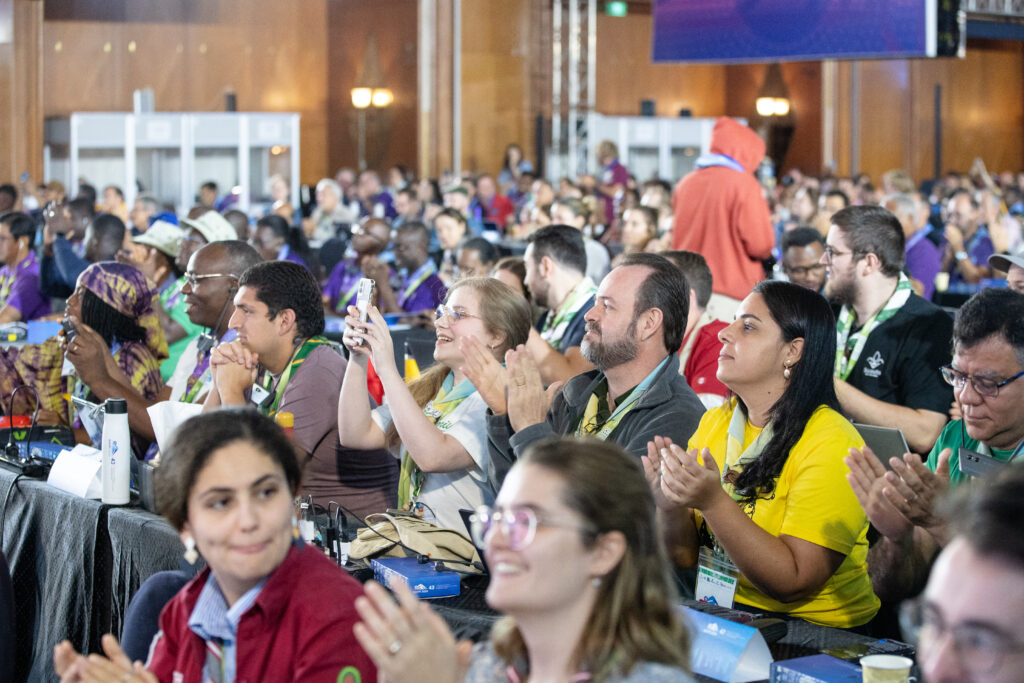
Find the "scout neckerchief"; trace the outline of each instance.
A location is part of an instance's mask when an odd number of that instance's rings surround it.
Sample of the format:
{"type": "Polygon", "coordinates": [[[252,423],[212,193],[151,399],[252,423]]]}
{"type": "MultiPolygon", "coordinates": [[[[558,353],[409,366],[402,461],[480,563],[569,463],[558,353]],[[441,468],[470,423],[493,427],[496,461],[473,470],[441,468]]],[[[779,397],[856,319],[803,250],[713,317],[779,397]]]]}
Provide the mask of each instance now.
{"type": "MultiPolygon", "coordinates": [[[[468,379],[464,379],[456,386],[454,382],[454,372],[450,371],[434,398],[423,407],[424,413],[442,432],[448,425],[443,421],[467,398],[477,390],[468,379]]],[[[425,480],[425,475],[412,459],[407,450],[402,447],[401,466],[398,493],[398,508],[404,508],[418,498],[425,480]]]]}
{"type": "MultiPolygon", "coordinates": [[[[204,385],[209,383],[212,378],[212,374],[209,368],[212,348],[204,353],[198,353],[196,366],[192,373],[187,379],[184,393],[181,401],[187,403],[193,403],[204,385]]],[[[237,330],[228,329],[218,342],[220,344],[232,341],[237,337],[237,330]]]]}
{"type": "MultiPolygon", "coordinates": [[[[275,415],[288,382],[295,369],[302,364],[308,355],[318,347],[322,345],[331,343],[328,339],[322,336],[315,336],[304,341],[294,354],[281,375],[276,386],[276,394],[269,408],[260,408],[261,412],[270,417],[275,415]]],[[[268,372],[263,385],[269,392],[273,387],[273,376],[268,372]]]]}
{"type": "Polygon", "coordinates": [[[403,307],[405,302],[418,287],[432,274],[436,272],[436,267],[432,259],[429,259],[406,279],[406,287],[398,294],[398,305],[403,307]]]}
{"type": "Polygon", "coordinates": [[[584,277],[571,291],[557,311],[549,311],[545,318],[540,334],[541,338],[548,342],[553,348],[558,349],[570,323],[574,318],[576,314],[596,291],[596,287],[590,277],[584,277]]]}
{"type": "Polygon", "coordinates": [[[597,417],[600,405],[600,399],[596,393],[591,395],[576,431],[576,436],[592,436],[602,440],[606,440],[625,416],[630,412],[653,382],[655,378],[668,362],[670,356],[664,359],[657,367],[620,402],[604,424],[599,428],[597,422],[597,417]]]}
{"type": "Polygon", "coordinates": [[[29,254],[12,268],[9,268],[9,273],[5,276],[0,278],[0,306],[6,305],[7,300],[10,295],[11,290],[21,271],[32,265],[35,259],[34,252],[29,252],[29,254]]]}
{"type": "Polygon", "coordinates": [[[734,398],[734,404],[728,429],[726,455],[721,472],[722,487],[737,502],[743,501],[745,497],[737,492],[735,488],[735,480],[748,464],[758,458],[772,438],[773,432],[771,424],[766,424],[751,444],[745,449],[743,448],[747,419],[747,414],[741,407],[738,400],[734,398]]]}
{"type": "Polygon", "coordinates": [[[905,274],[901,273],[895,291],[880,310],[867,319],[856,333],[851,333],[856,315],[855,311],[847,305],[843,306],[838,317],[837,332],[837,348],[834,369],[834,374],[843,380],[847,379],[860,357],[869,335],[875,327],[883,323],[896,314],[908,300],[913,291],[910,281],[905,274]]]}
{"type": "Polygon", "coordinates": [[[172,288],[168,290],[168,293],[164,304],[164,308],[169,311],[175,307],[182,295],[182,291],[187,277],[183,274],[174,284],[172,288]]]}
{"type": "Polygon", "coordinates": [[[345,314],[347,306],[357,292],[362,275],[361,277],[356,278],[351,286],[343,296],[339,297],[335,310],[338,314],[345,314]]]}

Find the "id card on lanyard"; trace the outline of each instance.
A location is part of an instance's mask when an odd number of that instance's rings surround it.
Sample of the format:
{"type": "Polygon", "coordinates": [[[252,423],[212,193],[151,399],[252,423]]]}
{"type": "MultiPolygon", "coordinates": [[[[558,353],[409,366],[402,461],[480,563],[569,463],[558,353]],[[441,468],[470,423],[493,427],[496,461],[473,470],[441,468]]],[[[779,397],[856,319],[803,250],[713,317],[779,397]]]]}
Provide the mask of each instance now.
{"type": "Polygon", "coordinates": [[[697,600],[728,608],[733,608],[739,575],[738,569],[725,552],[716,544],[715,550],[702,545],[699,551],[698,572],[695,590],[695,596],[697,600]]]}

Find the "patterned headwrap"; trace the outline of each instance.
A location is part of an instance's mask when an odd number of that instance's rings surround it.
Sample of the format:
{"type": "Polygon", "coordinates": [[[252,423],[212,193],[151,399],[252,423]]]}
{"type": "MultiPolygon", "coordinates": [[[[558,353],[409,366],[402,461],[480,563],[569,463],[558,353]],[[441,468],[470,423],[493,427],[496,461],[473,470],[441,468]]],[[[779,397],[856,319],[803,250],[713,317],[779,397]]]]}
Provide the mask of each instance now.
{"type": "Polygon", "coordinates": [[[79,283],[88,289],[100,299],[120,313],[130,318],[146,332],[145,344],[158,362],[168,357],[168,349],[164,333],[154,309],[158,293],[150,289],[144,275],[134,267],[111,261],[91,264],[80,276],[79,283]]]}

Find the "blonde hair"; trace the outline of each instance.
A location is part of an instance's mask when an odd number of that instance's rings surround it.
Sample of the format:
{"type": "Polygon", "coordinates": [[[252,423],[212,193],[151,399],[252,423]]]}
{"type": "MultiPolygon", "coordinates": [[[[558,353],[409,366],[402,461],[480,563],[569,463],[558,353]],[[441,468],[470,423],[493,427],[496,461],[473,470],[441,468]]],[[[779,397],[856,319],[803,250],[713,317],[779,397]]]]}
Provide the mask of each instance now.
{"type": "MultiPolygon", "coordinates": [[[[448,290],[445,303],[457,289],[467,287],[475,291],[480,301],[479,317],[488,333],[501,337],[501,342],[491,350],[499,360],[503,359],[506,351],[526,342],[531,325],[531,313],[529,305],[525,298],[506,284],[494,278],[484,276],[459,279],[448,290]]],[[[407,386],[419,406],[423,407],[436,396],[451,369],[437,362],[407,386]]],[[[385,432],[385,441],[388,448],[394,450],[401,442],[393,421],[385,432]]]]}
{"type": "MultiPolygon", "coordinates": [[[[593,683],[598,683],[614,675],[625,675],[638,662],[655,662],[689,670],[689,633],[677,614],[677,592],[657,529],[653,496],[636,458],[610,442],[564,438],[547,440],[531,446],[515,467],[539,466],[563,480],[562,502],[586,520],[590,527],[581,532],[584,547],[592,548],[603,534],[616,531],[623,535],[627,544],[621,560],[602,580],[591,613],[578,643],[568,645],[574,648],[573,665],[591,672],[593,683]]],[[[529,663],[525,642],[512,616],[495,623],[490,636],[497,654],[510,664],[529,663]]]]}

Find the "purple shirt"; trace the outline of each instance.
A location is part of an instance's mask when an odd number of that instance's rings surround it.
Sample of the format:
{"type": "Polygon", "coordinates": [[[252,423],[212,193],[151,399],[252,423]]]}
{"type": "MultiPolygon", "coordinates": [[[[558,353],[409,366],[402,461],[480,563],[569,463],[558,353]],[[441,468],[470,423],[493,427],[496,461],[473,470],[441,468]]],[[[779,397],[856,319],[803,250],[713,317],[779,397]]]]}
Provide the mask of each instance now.
{"type": "MultiPolygon", "coordinates": [[[[987,226],[981,225],[976,230],[974,234],[965,241],[964,250],[968,253],[968,258],[975,266],[987,266],[989,257],[994,253],[994,247],[989,236],[987,226]]],[[[965,280],[954,262],[951,267],[950,284],[963,284],[965,280]]]]}
{"type": "Polygon", "coordinates": [[[49,301],[40,293],[40,267],[34,252],[30,252],[27,257],[11,268],[5,265],[0,270],[0,309],[8,305],[19,311],[22,321],[29,321],[47,315],[51,312],[49,301]]]}
{"type": "MultiPolygon", "coordinates": [[[[404,293],[407,287],[418,279],[417,272],[404,279],[401,290],[397,292],[399,303],[406,312],[432,311],[436,309],[439,304],[443,302],[447,292],[446,287],[436,273],[431,273],[406,297],[404,293]]],[[[428,261],[429,266],[433,266],[433,261],[428,261]]]]}
{"type": "MultiPolygon", "coordinates": [[[[323,294],[328,297],[331,309],[340,315],[345,315],[345,307],[356,304],[358,282],[364,275],[354,259],[346,259],[339,262],[331,272],[324,286],[323,294]]],[[[390,277],[394,276],[394,272],[389,269],[390,277]]]]}
{"type": "Polygon", "coordinates": [[[289,261],[300,265],[309,270],[308,264],[297,254],[292,251],[288,245],[283,245],[279,251],[277,256],[277,260],[282,261],[289,261]]]}
{"type": "MultiPolygon", "coordinates": [[[[601,177],[601,183],[608,185],[621,185],[624,187],[628,184],[629,178],[629,173],[625,166],[620,163],[617,158],[615,159],[603,169],[601,177]]],[[[610,226],[615,218],[615,206],[617,197],[605,195],[604,199],[606,211],[606,217],[607,225],[610,226]]]]}
{"type": "Polygon", "coordinates": [[[935,277],[941,270],[942,249],[928,238],[929,228],[925,228],[920,230],[908,239],[906,245],[906,269],[911,277],[921,282],[923,286],[923,298],[930,301],[935,287],[935,277]]]}
{"type": "Polygon", "coordinates": [[[397,212],[394,207],[391,195],[386,192],[381,192],[375,196],[367,203],[360,202],[360,217],[372,217],[392,219],[397,216],[397,212]]]}

